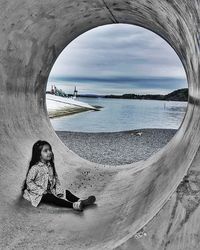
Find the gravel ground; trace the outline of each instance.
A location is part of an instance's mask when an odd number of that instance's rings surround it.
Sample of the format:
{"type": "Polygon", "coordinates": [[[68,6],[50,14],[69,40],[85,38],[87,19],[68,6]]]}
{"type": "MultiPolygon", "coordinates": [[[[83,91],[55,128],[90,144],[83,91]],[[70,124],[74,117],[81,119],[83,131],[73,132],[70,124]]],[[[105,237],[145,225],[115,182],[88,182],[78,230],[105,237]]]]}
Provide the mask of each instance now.
{"type": "Polygon", "coordinates": [[[90,161],[102,164],[117,165],[128,164],[149,158],[152,154],[156,152],[164,146],[173,137],[177,130],[175,129],[142,129],[138,130],[133,130],[117,132],[109,132],[91,133],[81,132],[59,131],[55,131],[59,137],[68,148],[76,153],[80,156],[90,161]],[[142,135],[137,135],[137,132],[142,132],[142,135]]]}

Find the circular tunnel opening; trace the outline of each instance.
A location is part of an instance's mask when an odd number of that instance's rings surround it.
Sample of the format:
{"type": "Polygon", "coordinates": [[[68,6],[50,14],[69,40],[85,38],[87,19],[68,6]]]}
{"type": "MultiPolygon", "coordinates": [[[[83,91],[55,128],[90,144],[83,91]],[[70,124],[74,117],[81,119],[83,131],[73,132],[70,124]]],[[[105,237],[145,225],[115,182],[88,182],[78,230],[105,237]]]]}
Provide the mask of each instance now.
{"type": "MultiPolygon", "coordinates": [[[[2,126],[1,135],[2,143],[1,158],[2,208],[4,233],[2,239],[4,243],[1,247],[20,247],[31,248],[34,242],[35,247],[47,246],[50,232],[52,248],[59,246],[70,246],[74,249],[96,249],[107,248],[113,249],[126,241],[155,216],[159,220],[155,224],[158,234],[153,230],[152,237],[146,242],[148,250],[151,243],[159,249],[160,238],[164,238],[169,227],[168,221],[174,230],[173,222],[177,225],[176,215],[173,219],[169,214],[157,217],[158,213],[175,190],[182,177],[189,168],[199,147],[199,136],[198,121],[199,117],[198,94],[198,60],[197,56],[199,52],[198,40],[195,35],[198,17],[195,3],[191,3],[171,1],[108,1],[97,1],[93,3],[86,1],[78,2],[62,1],[58,3],[52,1],[48,3],[26,1],[23,8],[16,2],[11,4],[3,5],[2,17],[7,23],[2,22],[2,69],[2,96],[1,100],[2,114],[2,126]],[[97,165],[84,161],[67,150],[55,134],[46,113],[45,101],[46,81],[52,64],[64,46],[78,35],[91,28],[99,25],[119,21],[142,25],[161,35],[171,44],[178,54],[186,70],[190,89],[190,96],[186,116],[176,136],[164,150],[147,161],[145,171],[141,171],[134,176],[131,168],[128,172],[123,170],[112,179],[107,179],[107,185],[102,186],[99,180],[95,183],[96,189],[100,194],[97,213],[87,213],[80,227],[80,218],[69,223],[67,214],[50,215],[41,216],[32,209],[26,212],[22,209],[13,210],[13,201],[18,194],[24,163],[28,159],[30,147],[34,141],[42,136],[49,139],[55,149],[57,165],[61,173],[65,173],[64,180],[74,182],[79,175],[80,169],[85,170],[89,168],[97,170],[97,165]],[[110,196],[113,200],[112,204],[108,201],[110,196]],[[157,236],[159,242],[155,242],[155,234],[157,236]],[[139,183],[144,183],[141,190],[139,183]],[[88,217],[92,219],[87,221],[88,217]]],[[[173,248],[174,245],[172,241],[177,240],[179,232],[175,233],[169,242],[166,238],[166,246],[173,248]]],[[[191,233],[190,225],[186,223],[180,233],[191,233]]],[[[185,250],[191,242],[186,239],[181,242],[185,250]]],[[[172,213],[174,215],[174,207],[171,202],[172,213]]],[[[197,217],[193,217],[190,221],[194,221],[197,217]]],[[[179,210],[182,216],[184,210],[179,210]]],[[[134,244],[139,243],[132,239],[134,244]]],[[[143,166],[143,162],[137,165],[143,166]]],[[[192,234],[196,235],[196,229],[192,234]]]]}
{"type": "Polygon", "coordinates": [[[92,29],[79,36],[66,47],[57,59],[50,73],[47,85],[46,98],[48,114],[52,125],[56,133],[66,146],[82,157],[92,162],[113,165],[121,165],[148,159],[153,154],[166,145],[171,139],[179,128],[184,118],[187,107],[188,92],[186,76],[182,63],[172,47],[163,39],[152,31],[139,26],[121,23],[105,25],[92,29]]]}

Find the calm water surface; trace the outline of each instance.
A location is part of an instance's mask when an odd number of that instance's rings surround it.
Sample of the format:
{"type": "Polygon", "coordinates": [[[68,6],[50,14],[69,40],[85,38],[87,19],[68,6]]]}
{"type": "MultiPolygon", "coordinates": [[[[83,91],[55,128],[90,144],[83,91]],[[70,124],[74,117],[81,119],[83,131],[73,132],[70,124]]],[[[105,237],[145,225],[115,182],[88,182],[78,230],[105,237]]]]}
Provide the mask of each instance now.
{"type": "Polygon", "coordinates": [[[55,130],[62,131],[90,132],[114,132],[118,131],[138,129],[147,128],[159,128],[178,129],[182,122],[187,108],[187,102],[166,101],[148,100],[135,100],[125,99],[91,98],[77,98],[77,100],[89,103],[89,104],[103,106],[102,111],[89,111],[58,118],[50,119],[51,123],[55,130]]]}

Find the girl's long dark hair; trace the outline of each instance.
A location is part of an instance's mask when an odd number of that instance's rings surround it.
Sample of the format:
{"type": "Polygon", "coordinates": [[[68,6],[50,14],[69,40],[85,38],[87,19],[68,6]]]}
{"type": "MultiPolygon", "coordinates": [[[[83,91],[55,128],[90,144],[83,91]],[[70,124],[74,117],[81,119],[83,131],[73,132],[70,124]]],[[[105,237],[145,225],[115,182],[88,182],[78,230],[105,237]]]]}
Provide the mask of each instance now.
{"type": "MultiPolygon", "coordinates": [[[[51,152],[52,150],[51,144],[46,141],[42,140],[38,140],[38,141],[34,143],[32,150],[32,156],[26,176],[27,177],[29,171],[33,165],[37,164],[40,160],[41,152],[44,145],[49,145],[51,152]]],[[[52,151],[52,155],[50,162],[50,163],[53,168],[53,173],[55,177],[57,174],[55,169],[54,160],[54,155],[52,151]]],[[[26,178],[23,184],[22,190],[22,194],[23,192],[27,187],[26,182],[26,178]]]]}

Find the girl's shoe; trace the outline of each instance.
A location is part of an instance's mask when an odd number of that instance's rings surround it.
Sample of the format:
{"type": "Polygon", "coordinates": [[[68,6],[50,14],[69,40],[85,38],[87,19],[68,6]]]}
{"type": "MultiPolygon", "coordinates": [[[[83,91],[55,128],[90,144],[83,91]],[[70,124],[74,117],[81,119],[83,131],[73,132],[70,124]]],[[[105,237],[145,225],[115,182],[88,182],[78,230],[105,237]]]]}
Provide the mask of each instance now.
{"type": "Polygon", "coordinates": [[[79,211],[83,211],[83,204],[81,200],[77,200],[79,201],[73,203],[73,209],[79,211]]]}
{"type": "Polygon", "coordinates": [[[86,206],[94,204],[95,200],[96,202],[96,197],[94,196],[89,196],[88,198],[83,200],[79,199],[79,201],[81,201],[84,207],[85,206],[86,206]]]}

